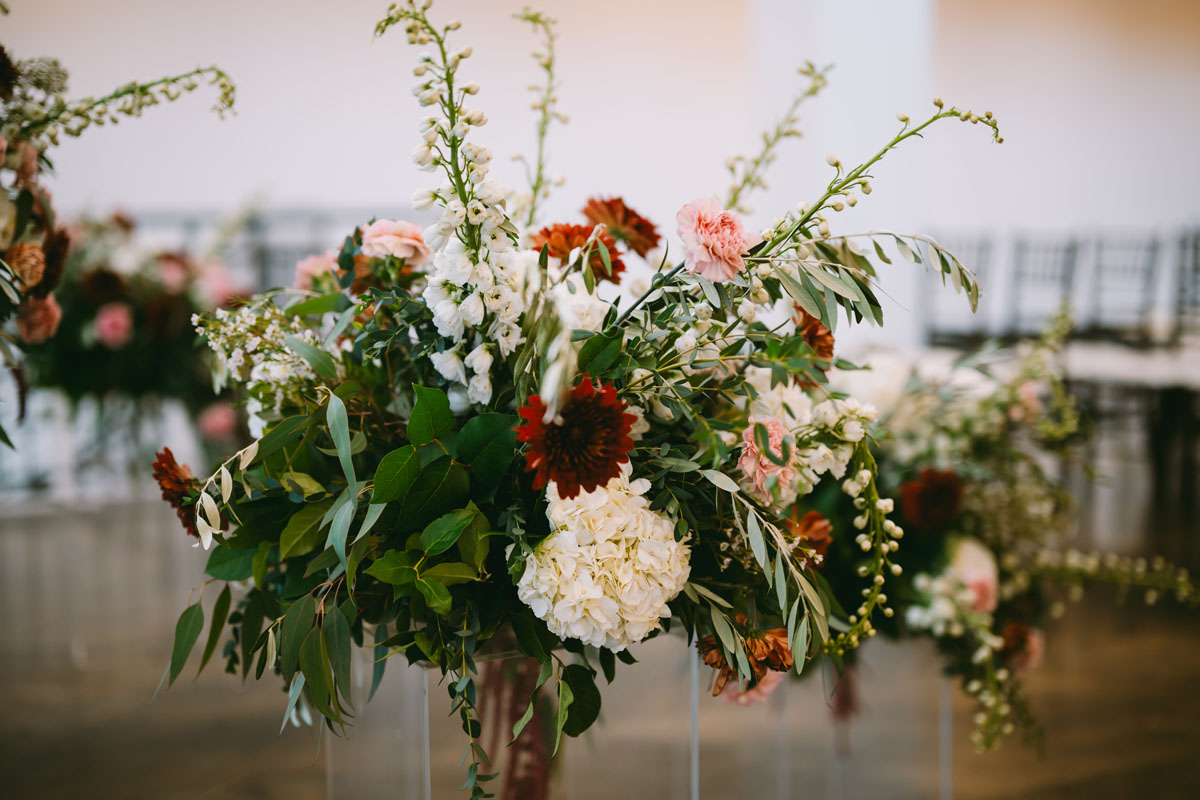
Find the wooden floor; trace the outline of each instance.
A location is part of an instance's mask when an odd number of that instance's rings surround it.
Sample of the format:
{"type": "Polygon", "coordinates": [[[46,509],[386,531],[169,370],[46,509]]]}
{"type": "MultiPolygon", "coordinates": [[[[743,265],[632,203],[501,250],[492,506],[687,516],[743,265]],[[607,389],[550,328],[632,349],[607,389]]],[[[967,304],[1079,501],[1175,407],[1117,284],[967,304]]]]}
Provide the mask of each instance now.
{"type": "MultiPolygon", "coordinates": [[[[213,668],[194,683],[189,672],[171,689],[150,702],[168,655],[174,621],[199,577],[204,554],[190,548],[169,511],[156,505],[128,504],[112,507],[0,510],[0,798],[288,798],[420,798],[425,745],[432,751],[434,797],[457,797],[459,739],[445,712],[445,692],[432,686],[430,739],[422,735],[423,672],[392,665],[381,694],[364,710],[348,740],[318,742],[311,730],[290,727],[278,734],[285,697],[273,680],[247,685],[213,668]]],[[[987,756],[977,756],[967,743],[971,709],[958,698],[954,703],[954,798],[1200,798],[1200,614],[1088,598],[1050,632],[1047,663],[1028,680],[1031,697],[1049,732],[1048,758],[1041,760],[1014,742],[987,756]]],[[[701,796],[707,798],[935,798],[939,793],[939,711],[943,688],[934,654],[925,645],[872,642],[863,671],[864,715],[844,731],[830,725],[821,674],[780,691],[766,704],[746,710],[701,696],[701,796]]],[[[635,650],[643,665],[623,669],[604,695],[604,717],[594,732],[570,743],[556,767],[557,796],[571,799],[688,798],[689,651],[667,639],[635,650]]]]}

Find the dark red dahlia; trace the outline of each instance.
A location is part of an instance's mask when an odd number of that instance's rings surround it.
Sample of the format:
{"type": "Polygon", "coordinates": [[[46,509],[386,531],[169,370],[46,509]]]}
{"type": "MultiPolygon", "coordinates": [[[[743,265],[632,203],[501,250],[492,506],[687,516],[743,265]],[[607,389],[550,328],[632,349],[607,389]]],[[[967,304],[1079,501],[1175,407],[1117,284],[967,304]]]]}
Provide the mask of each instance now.
{"type": "MultiPolygon", "coordinates": [[[[549,256],[557,258],[565,262],[575,248],[584,248],[595,229],[594,225],[557,224],[544,228],[533,236],[531,242],[534,249],[540,251],[543,246],[547,246],[549,256]]],[[[589,264],[597,281],[606,280],[616,283],[620,283],[620,274],[624,271],[625,266],[616,247],[616,240],[606,231],[599,235],[597,245],[593,248],[589,260],[589,264]],[[611,269],[611,274],[606,270],[598,243],[603,244],[608,250],[611,269]]]]}
{"type": "Polygon", "coordinates": [[[517,428],[517,440],[529,443],[526,459],[527,471],[535,471],[534,488],[541,489],[554,480],[560,498],[571,498],[583,491],[592,491],[620,474],[620,464],[628,461],[628,452],[635,446],[629,433],[637,417],[625,412],[626,404],[618,398],[612,383],[601,383],[598,387],[584,374],[554,421],[543,422],[547,407],[538,394],[531,396],[527,405],[519,409],[518,414],[527,421],[517,428]]]}
{"type": "Polygon", "coordinates": [[[952,471],[943,471],[927,468],[916,478],[903,484],[900,490],[900,505],[904,520],[915,528],[925,530],[937,530],[953,522],[961,506],[963,488],[961,479],[952,471]]]}
{"type": "Polygon", "coordinates": [[[660,237],[654,224],[626,205],[621,197],[605,198],[594,197],[589,199],[583,210],[584,215],[592,224],[605,224],[609,232],[618,240],[623,242],[634,252],[643,257],[658,245],[660,237]]]}
{"type": "Polygon", "coordinates": [[[158,482],[163,499],[174,508],[181,523],[189,535],[199,538],[195,523],[194,510],[190,507],[185,507],[184,502],[189,496],[191,491],[198,486],[198,482],[191,474],[186,465],[180,465],[169,448],[164,447],[162,451],[156,454],[156,459],[152,466],[154,479],[158,482]]]}

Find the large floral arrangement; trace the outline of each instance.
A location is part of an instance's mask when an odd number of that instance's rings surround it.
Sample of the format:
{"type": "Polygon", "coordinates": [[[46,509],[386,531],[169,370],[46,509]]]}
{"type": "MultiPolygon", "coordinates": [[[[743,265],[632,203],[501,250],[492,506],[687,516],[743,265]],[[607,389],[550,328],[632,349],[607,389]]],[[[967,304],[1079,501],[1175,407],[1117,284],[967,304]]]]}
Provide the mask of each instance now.
{"type": "MultiPolygon", "coordinates": [[[[862,359],[871,369],[834,372],[830,384],[872,400],[881,411],[877,422],[879,482],[897,501],[894,525],[901,525],[904,547],[892,557],[904,572],[890,582],[889,598],[899,613],[879,628],[887,636],[932,637],[944,659],[945,669],[977,704],[972,741],[980,751],[990,749],[1015,731],[1039,748],[1044,735],[1022,691],[1021,677],[1041,662],[1048,623],[1063,613],[1068,599],[1078,599],[1087,586],[1103,585],[1141,594],[1150,605],[1165,597],[1191,607],[1200,604],[1200,595],[1187,572],[1162,560],[1083,551],[1071,547],[1076,522],[1062,469],[1087,433],[1055,361],[1071,325],[1065,314],[1036,342],[1025,342],[1014,351],[991,348],[953,359],[940,355],[914,362],[895,351],[880,351],[862,359]]],[[[853,539],[833,537],[823,571],[839,604],[852,609],[861,599],[853,566],[856,549],[869,549],[868,537],[861,533],[853,539]]],[[[828,492],[818,502],[831,519],[860,524],[863,501],[828,492]]],[[[856,707],[852,678],[839,686],[835,711],[848,712],[856,707]]]]}
{"type": "MultiPolygon", "coordinates": [[[[0,357],[17,382],[20,407],[17,418],[23,416],[28,385],[20,352],[24,346],[39,345],[55,335],[64,313],[55,293],[64,274],[70,242],[68,230],[58,222],[43,176],[53,168],[47,152],[65,136],[76,137],[93,125],[117,124],[122,117],[139,117],[146,108],[173,100],[206,82],[215,86],[220,96],[214,108],[222,115],[232,109],[235,88],[225,73],[215,67],[196,69],[183,74],[146,83],[130,83],[105,96],[66,100],[68,74],[55,58],[43,57],[15,61],[0,47],[0,249],[0,357]],[[15,316],[15,330],[7,325],[15,316]]],[[[8,436],[0,426],[0,442],[12,446],[8,436]]]]}
{"type": "MultiPolygon", "coordinates": [[[[194,316],[227,306],[248,292],[238,286],[227,265],[217,255],[225,233],[207,255],[195,256],[184,251],[153,250],[138,243],[132,220],[118,213],[103,219],[84,218],[68,228],[72,244],[63,281],[55,295],[63,312],[56,336],[28,350],[34,384],[63,391],[74,404],[87,396],[102,401],[110,397],[132,399],[136,405],[168,399],[178,399],[197,419],[199,432],[227,447],[237,432],[238,418],[229,396],[214,396],[209,349],[197,338],[192,321],[194,316]]],[[[224,227],[232,234],[236,224],[224,227]]]]}
{"type": "MultiPolygon", "coordinates": [[[[471,102],[480,88],[462,77],[472,49],[451,44],[460,23],[434,24],[427,1],[393,5],[376,33],[402,28],[409,42],[427,49],[414,68],[416,101],[427,111],[412,158],[436,179],[414,194],[414,206],[440,211],[430,226],[376,218],[351,231],[338,249],[297,264],[297,290],[271,292],[200,321],[224,374],[246,391],[264,434],[207,476],[194,477],[164,449],[154,467],[165,497],[208,556],[209,581],[227,581],[213,605],[201,666],[213,658],[227,625],[233,636],[222,651],[230,672],[278,675],[288,688],[287,716],[303,703],[340,730],[350,714],[352,646],[374,647],[376,686],[391,655],[440,669],[464,729],[471,796],[484,796],[489,759],[481,744],[476,666],[496,650],[514,647],[538,665],[529,707],[510,733],[520,738],[542,691],[555,696],[554,739],[586,730],[600,711],[599,678],[609,681],[634,644],[672,629],[698,643],[718,682],[750,688],[825,655],[838,661],[876,632],[875,619],[892,613],[884,587],[901,569],[891,500],[881,496],[869,432],[878,410],[827,387],[833,331],[840,320],[882,324],[874,267],[895,255],[933,265],[974,303],[979,291],[970,272],[931,239],[888,234],[834,235],[830,219],[871,192],[871,168],[892,149],[948,118],[982,125],[999,141],[995,120],[936,101],[931,116],[917,123],[902,115],[897,134],[872,156],[854,167],[829,157],[832,177],[822,193],[761,231],[748,229],[739,211],[781,142],[794,135],[799,103],[825,85],[825,71],[808,65],[804,90],[755,156],[730,162],[734,184],[725,203],[709,197],[683,204],[675,220],[682,254],[668,260],[658,227],[618,198],[593,198],[578,221],[541,225],[538,214],[553,183],[544,179],[546,133],[558,119],[552,20],[530,10],[518,15],[544,37],[545,85],[537,88],[537,155],[528,160],[529,188],[515,193],[489,177],[492,154],[478,139],[488,116],[471,102]],[[854,561],[865,598],[855,615],[843,615],[820,568],[831,525],[813,511],[814,489],[833,485],[863,504],[852,529],[831,534],[864,542],[854,561]],[[637,299],[622,301],[616,289],[625,282],[637,299]]],[[[168,679],[176,679],[204,629],[205,610],[198,598],[179,617],[168,679]]]]}

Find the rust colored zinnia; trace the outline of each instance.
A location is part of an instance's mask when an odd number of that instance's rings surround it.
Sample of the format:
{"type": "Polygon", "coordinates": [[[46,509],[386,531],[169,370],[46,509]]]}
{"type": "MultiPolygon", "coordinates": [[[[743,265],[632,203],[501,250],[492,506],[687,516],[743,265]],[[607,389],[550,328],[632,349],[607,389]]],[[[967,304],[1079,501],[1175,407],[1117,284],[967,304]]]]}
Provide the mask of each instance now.
{"type": "MultiPolygon", "coordinates": [[[[815,368],[824,373],[832,363],[834,355],[835,339],[831,331],[821,323],[820,319],[813,316],[797,304],[793,317],[796,327],[797,333],[808,345],[817,359],[822,363],[814,364],[815,368]]],[[[803,382],[802,385],[816,385],[810,382],[803,382]]]]}
{"type": "Polygon", "coordinates": [[[605,198],[594,197],[589,199],[582,212],[593,225],[604,224],[612,235],[640,256],[644,257],[659,244],[660,237],[654,224],[627,206],[621,197],[605,198]]]}
{"type": "MultiPolygon", "coordinates": [[[[756,682],[769,671],[785,672],[793,666],[793,656],[788,643],[786,627],[759,631],[747,630],[744,648],[756,682]]],[[[715,636],[710,635],[697,639],[697,647],[703,661],[717,671],[713,692],[714,697],[719,695],[730,681],[737,681],[737,671],[727,662],[715,636]]],[[[735,618],[739,628],[748,628],[748,619],[740,614],[735,618]]]]}
{"type": "Polygon", "coordinates": [[[165,447],[157,454],[152,466],[154,478],[159,484],[163,500],[173,507],[181,523],[188,534],[199,539],[199,534],[195,525],[195,516],[192,508],[184,506],[184,502],[199,482],[192,476],[186,465],[180,465],[169,448],[165,447]]]}
{"type": "Polygon", "coordinates": [[[4,255],[4,259],[15,275],[24,291],[28,291],[39,284],[42,280],[45,271],[46,261],[45,254],[41,246],[35,243],[19,242],[10,246],[4,255]]]}
{"type": "MultiPolygon", "coordinates": [[[[544,245],[548,247],[548,254],[565,262],[574,249],[585,247],[594,230],[595,225],[556,224],[545,228],[533,236],[532,241],[533,249],[540,251],[544,245]]],[[[606,230],[599,235],[598,242],[603,244],[608,250],[611,269],[611,274],[606,270],[598,245],[594,248],[588,261],[596,280],[608,280],[614,283],[619,283],[621,274],[625,267],[616,248],[616,241],[606,230]]]]}
{"type": "Polygon", "coordinates": [[[789,531],[797,540],[803,540],[806,545],[812,547],[818,555],[824,556],[831,540],[832,523],[817,511],[810,511],[800,516],[798,506],[793,508],[792,514],[786,522],[789,531]]]}
{"type": "Polygon", "coordinates": [[[628,452],[635,446],[629,433],[637,417],[625,412],[626,404],[618,398],[612,383],[601,383],[598,387],[584,374],[554,421],[544,422],[547,407],[538,394],[531,396],[527,405],[519,409],[518,414],[527,421],[517,428],[518,441],[530,443],[526,458],[527,471],[535,471],[534,488],[541,489],[554,480],[560,498],[571,498],[583,491],[592,491],[620,474],[620,464],[628,461],[628,452]]]}
{"type": "Polygon", "coordinates": [[[961,479],[953,472],[926,468],[917,478],[902,484],[900,491],[900,506],[905,521],[914,528],[926,530],[936,530],[950,524],[956,517],[961,505],[963,489],[961,479]]]}

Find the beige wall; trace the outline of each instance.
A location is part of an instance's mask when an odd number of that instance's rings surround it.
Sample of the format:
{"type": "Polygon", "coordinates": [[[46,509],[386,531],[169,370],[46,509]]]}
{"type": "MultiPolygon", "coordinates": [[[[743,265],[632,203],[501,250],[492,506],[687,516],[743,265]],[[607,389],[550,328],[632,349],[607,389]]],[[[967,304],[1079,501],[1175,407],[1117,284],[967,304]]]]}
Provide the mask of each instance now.
{"type": "Polygon", "coordinates": [[[943,0],[937,9],[934,87],[945,96],[978,98],[999,116],[1007,142],[994,149],[979,141],[955,139],[941,153],[940,172],[959,188],[935,193],[929,208],[934,217],[958,225],[988,223],[995,227],[1060,228],[1066,226],[1154,226],[1164,228],[1200,222],[1200,3],[1186,0],[943,0]]]}

